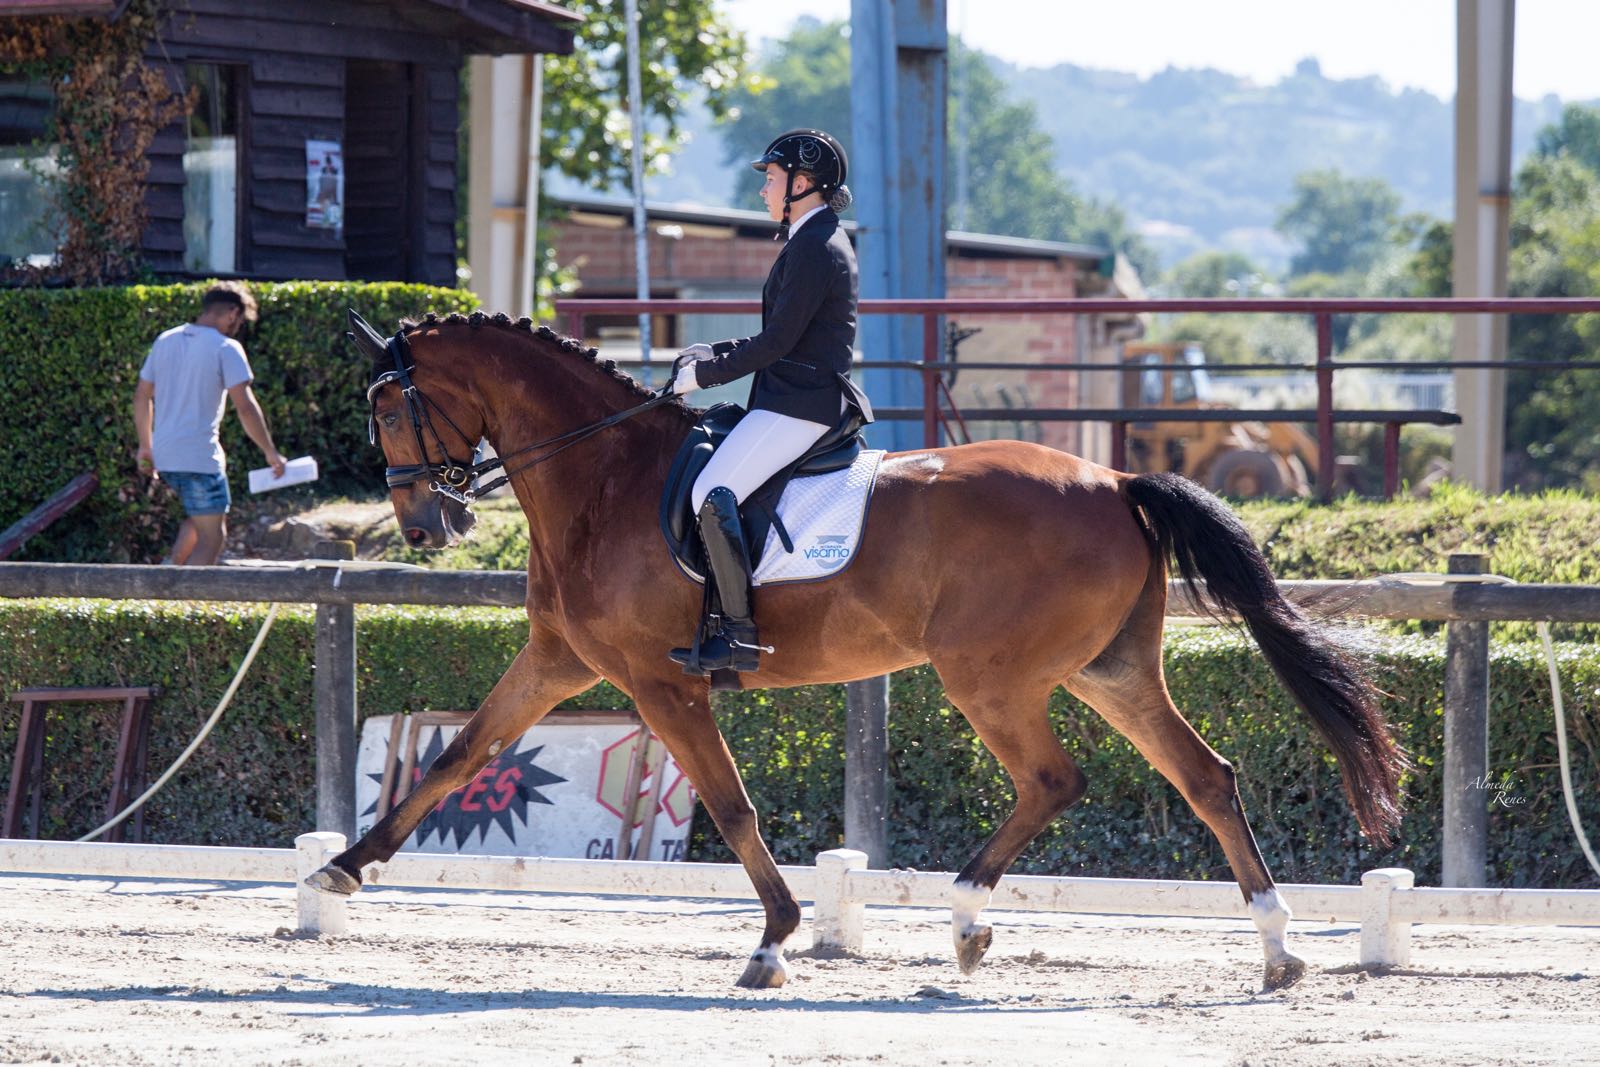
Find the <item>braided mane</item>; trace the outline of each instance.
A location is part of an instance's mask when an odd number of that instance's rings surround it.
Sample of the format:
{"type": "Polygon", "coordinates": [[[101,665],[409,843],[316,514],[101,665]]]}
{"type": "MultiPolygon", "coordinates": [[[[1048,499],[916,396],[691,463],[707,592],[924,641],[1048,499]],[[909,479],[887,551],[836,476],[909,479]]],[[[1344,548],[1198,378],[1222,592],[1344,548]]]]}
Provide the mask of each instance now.
{"type": "MultiPolygon", "coordinates": [[[[419,320],[401,319],[401,331],[408,335],[423,328],[441,325],[464,325],[475,331],[488,326],[552,343],[564,356],[581,361],[597,373],[627,387],[629,394],[642,401],[657,395],[635,378],[618,368],[614,360],[599,358],[598,348],[584,346],[581,341],[560,335],[546,325],[535,326],[529,317],[521,317],[514,320],[502,312],[487,314],[481,311],[465,314],[453,312],[442,317],[431,310],[419,320]]],[[[679,398],[663,405],[663,409],[677,411],[685,420],[692,420],[696,413],[679,398]]]]}

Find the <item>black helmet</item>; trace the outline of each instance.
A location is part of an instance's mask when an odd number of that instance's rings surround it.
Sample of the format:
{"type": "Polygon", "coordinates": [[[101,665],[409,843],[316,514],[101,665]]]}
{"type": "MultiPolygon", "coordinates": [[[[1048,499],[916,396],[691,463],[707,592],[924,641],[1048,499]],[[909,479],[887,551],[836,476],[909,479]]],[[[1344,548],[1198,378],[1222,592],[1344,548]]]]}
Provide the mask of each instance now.
{"type": "Polygon", "coordinates": [[[814,192],[820,193],[825,203],[836,212],[843,212],[852,203],[852,195],[845,184],[848,162],[843,147],[830,134],[814,129],[795,129],[782,134],[771,142],[761,157],[751,161],[753,169],[764,172],[769,164],[779,164],[786,171],[786,186],[782,221],[777,235],[779,239],[787,238],[790,225],[790,204],[814,192]],[[794,176],[801,170],[811,175],[816,187],[802,194],[793,194],[794,176]]]}
{"type": "Polygon", "coordinates": [[[814,176],[819,189],[826,199],[832,191],[845,184],[848,163],[845,151],[836,139],[822,131],[814,129],[794,129],[780,135],[770,143],[761,157],[751,161],[752,168],[762,172],[769,164],[776,163],[791,173],[803,170],[814,176]]]}

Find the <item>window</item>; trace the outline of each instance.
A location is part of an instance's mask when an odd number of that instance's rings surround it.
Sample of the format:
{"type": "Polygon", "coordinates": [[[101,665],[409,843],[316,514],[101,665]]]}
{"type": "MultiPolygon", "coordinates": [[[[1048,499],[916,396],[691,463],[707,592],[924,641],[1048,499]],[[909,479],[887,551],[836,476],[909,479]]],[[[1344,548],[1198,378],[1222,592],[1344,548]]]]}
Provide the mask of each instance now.
{"type": "Polygon", "coordinates": [[[187,140],[183,161],[185,179],[184,206],[185,268],[196,273],[229,273],[237,270],[237,181],[238,161],[237,80],[235,67],[192,63],[185,66],[186,83],[198,93],[195,107],[188,120],[187,140]]]}
{"type": "Polygon", "coordinates": [[[46,267],[56,258],[59,228],[48,180],[56,173],[54,146],[44,142],[54,105],[53,94],[47,86],[0,75],[0,263],[23,262],[46,267]]]}

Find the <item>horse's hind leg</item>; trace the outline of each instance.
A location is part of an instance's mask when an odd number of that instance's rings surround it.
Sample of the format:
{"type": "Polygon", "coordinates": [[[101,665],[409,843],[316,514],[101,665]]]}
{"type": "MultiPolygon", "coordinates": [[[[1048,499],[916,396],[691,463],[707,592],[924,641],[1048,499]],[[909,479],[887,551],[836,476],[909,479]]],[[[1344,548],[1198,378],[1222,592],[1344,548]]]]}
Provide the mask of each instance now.
{"type": "Polygon", "coordinates": [[[1291,985],[1303,976],[1305,964],[1285,948],[1285,932],[1291,913],[1277,890],[1258,849],[1237,792],[1235,769],[1199,736],[1173,705],[1161,675],[1159,619],[1152,638],[1148,622],[1141,636],[1136,620],[1096,661],[1065,683],[1068,690],[1091,706],[1136,746],[1156,770],[1172,783],[1220,842],[1264,943],[1266,988],[1277,989],[1291,985]]]}
{"type": "Polygon", "coordinates": [[[940,672],[950,698],[1011,777],[1017,796],[1014,810],[957,876],[952,899],[952,931],[959,965],[964,974],[975,971],[992,942],[992,928],[978,921],[1002,875],[1036,835],[1084,794],[1087,781],[1050,728],[1047,703],[1055,682],[1039,681],[994,690],[992,677],[980,685],[961,682],[947,667],[940,672]]]}
{"type": "Polygon", "coordinates": [[[464,729],[450,743],[411,792],[353,846],[306,879],[308,885],[327,892],[349,894],[361,888],[361,870],[369,864],[389,860],[439,802],[473,778],[505,745],[512,745],[555,704],[592,686],[598,679],[557,636],[535,632],[464,729]]]}

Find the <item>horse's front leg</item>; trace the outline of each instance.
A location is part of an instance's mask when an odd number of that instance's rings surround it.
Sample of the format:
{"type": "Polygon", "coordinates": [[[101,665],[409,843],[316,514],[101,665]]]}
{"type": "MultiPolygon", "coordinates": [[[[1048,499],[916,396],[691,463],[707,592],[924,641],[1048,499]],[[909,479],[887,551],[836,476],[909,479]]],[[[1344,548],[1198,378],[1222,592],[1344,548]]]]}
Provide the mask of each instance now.
{"type": "Polygon", "coordinates": [[[748,988],[775,988],[783,985],[789,975],[782,948],[799,925],[800,910],[761,836],[756,815],[731,754],[711,712],[708,683],[686,678],[640,684],[634,694],[640,713],[651,730],[663,740],[679,766],[689,778],[730,849],[737,855],[752,881],[765,910],[766,924],[760,944],[736,984],[748,988]]]}
{"type": "Polygon", "coordinates": [[[361,871],[369,864],[389,860],[442,799],[471,780],[500,750],[512,744],[559,702],[596,684],[599,677],[580,661],[561,638],[547,631],[536,631],[468,723],[432,765],[415,789],[353,846],[306,879],[309,886],[327,892],[350,894],[362,887],[361,871]]]}

